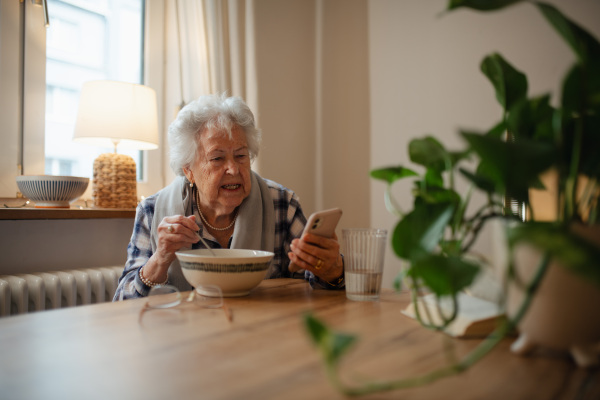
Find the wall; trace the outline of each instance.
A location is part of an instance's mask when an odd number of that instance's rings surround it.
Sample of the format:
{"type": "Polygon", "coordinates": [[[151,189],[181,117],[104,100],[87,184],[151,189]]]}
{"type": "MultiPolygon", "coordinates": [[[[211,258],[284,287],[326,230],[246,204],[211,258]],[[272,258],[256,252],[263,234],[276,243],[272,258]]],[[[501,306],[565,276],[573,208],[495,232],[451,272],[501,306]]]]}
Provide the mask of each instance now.
{"type": "Polygon", "coordinates": [[[344,213],[339,227],[368,227],[370,223],[369,211],[371,202],[369,197],[370,181],[369,175],[370,157],[370,111],[368,45],[368,4],[362,0],[327,0],[320,2],[322,6],[321,89],[321,119],[320,131],[322,143],[322,169],[316,172],[321,174],[322,201],[317,208],[341,207],[344,213]]]}
{"type": "Polygon", "coordinates": [[[272,179],[296,191],[305,207],[312,210],[315,206],[315,194],[314,181],[316,160],[314,150],[316,141],[315,130],[316,119],[315,112],[315,1],[295,1],[261,0],[255,2],[256,49],[258,89],[257,123],[263,134],[263,143],[258,161],[260,174],[266,178],[272,179]]]}
{"type": "Polygon", "coordinates": [[[124,265],[126,258],[126,250],[133,227],[133,219],[84,219],[82,220],[27,220],[23,221],[5,220],[0,221],[0,247],[2,254],[0,261],[0,275],[7,274],[26,273],[81,268],[124,265]]]}
{"type": "Polygon", "coordinates": [[[345,212],[339,226],[369,226],[369,103],[367,2],[360,0],[291,1],[269,0],[257,0],[255,13],[257,32],[258,109],[257,114],[258,124],[263,132],[263,149],[258,161],[260,173],[293,189],[300,197],[306,215],[320,209],[339,207],[345,212]]]}

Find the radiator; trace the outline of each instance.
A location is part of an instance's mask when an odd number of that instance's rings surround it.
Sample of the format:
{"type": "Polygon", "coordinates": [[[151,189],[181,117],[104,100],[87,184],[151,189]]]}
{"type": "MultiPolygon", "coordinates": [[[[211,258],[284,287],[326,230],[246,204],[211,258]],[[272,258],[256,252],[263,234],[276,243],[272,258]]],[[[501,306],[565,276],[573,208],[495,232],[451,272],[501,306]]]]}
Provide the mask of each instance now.
{"type": "Polygon", "coordinates": [[[99,303],[111,301],[117,288],[118,280],[123,270],[123,266],[107,267],[13,275],[0,275],[0,317],[11,315],[22,314],[30,312],[99,303]]]}

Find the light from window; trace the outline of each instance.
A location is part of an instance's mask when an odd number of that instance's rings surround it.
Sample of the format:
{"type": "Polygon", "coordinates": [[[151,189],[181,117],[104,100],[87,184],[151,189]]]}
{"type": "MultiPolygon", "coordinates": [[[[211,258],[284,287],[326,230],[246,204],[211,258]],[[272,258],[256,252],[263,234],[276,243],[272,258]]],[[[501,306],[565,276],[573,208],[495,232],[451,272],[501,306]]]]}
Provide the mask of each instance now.
{"type": "MultiPolygon", "coordinates": [[[[48,0],[50,23],[46,38],[46,103],[45,126],[45,174],[93,177],[93,161],[99,154],[115,151],[111,148],[100,148],[72,141],[80,90],[84,82],[92,80],[112,80],[136,83],[142,83],[143,36],[143,0],[48,0]]],[[[133,157],[138,165],[138,180],[143,170],[141,166],[141,151],[128,151],[119,149],[119,153],[127,154],[133,157]]]]}

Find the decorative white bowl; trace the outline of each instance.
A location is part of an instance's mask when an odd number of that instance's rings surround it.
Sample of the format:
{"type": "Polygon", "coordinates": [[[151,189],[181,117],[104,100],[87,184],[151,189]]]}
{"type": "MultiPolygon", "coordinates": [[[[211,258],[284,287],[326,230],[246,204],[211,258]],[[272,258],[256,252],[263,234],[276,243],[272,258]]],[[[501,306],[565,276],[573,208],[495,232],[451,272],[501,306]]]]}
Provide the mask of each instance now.
{"type": "Polygon", "coordinates": [[[197,249],[175,252],[180,263],[184,276],[189,283],[202,293],[201,285],[215,285],[221,288],[224,297],[236,297],[248,295],[265,277],[274,253],[265,251],[238,249],[212,249],[216,256],[212,256],[209,249],[197,249]]]}
{"type": "Polygon", "coordinates": [[[35,175],[29,176],[17,176],[16,181],[19,189],[22,194],[30,200],[34,202],[36,208],[70,208],[70,203],[74,201],[84,193],[89,183],[89,178],[69,176],[35,175]]]}

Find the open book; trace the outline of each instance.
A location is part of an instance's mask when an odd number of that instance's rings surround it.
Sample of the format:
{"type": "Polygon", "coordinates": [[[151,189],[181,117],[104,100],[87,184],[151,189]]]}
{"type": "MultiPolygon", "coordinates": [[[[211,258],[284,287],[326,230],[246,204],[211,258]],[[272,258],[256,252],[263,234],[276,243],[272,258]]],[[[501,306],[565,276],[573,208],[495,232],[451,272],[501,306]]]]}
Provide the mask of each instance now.
{"type": "MultiPolygon", "coordinates": [[[[455,337],[467,338],[472,337],[482,337],[487,335],[495,329],[504,317],[497,304],[462,293],[457,296],[459,312],[455,320],[445,328],[445,332],[449,335],[455,337]]],[[[428,294],[418,299],[420,317],[425,323],[429,322],[428,314],[436,325],[441,325],[441,320],[436,304],[436,298],[434,294],[428,294]],[[428,308],[429,314],[426,313],[424,306],[428,308]]],[[[452,312],[452,302],[450,298],[443,298],[440,302],[440,308],[444,316],[450,316],[452,312]]],[[[412,318],[416,318],[414,303],[412,303],[401,313],[412,318]]]]}

